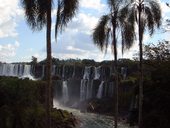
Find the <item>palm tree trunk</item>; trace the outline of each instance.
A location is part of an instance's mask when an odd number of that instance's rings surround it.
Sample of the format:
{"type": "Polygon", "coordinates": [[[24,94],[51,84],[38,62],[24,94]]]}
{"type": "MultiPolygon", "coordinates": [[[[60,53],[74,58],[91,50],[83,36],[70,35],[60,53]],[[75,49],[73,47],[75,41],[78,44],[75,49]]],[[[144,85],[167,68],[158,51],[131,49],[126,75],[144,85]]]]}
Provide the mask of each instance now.
{"type": "Polygon", "coordinates": [[[46,34],[47,38],[46,36],[47,45],[46,43],[47,47],[47,60],[46,64],[47,70],[46,77],[47,81],[46,92],[46,119],[47,117],[46,122],[47,120],[46,124],[46,128],[51,128],[51,91],[52,83],[51,68],[52,63],[51,54],[51,0],[49,0],[48,6],[47,17],[47,32],[46,34]]]}
{"type": "Polygon", "coordinates": [[[112,42],[114,50],[114,59],[115,63],[114,64],[115,78],[115,118],[114,116],[115,120],[114,119],[115,122],[115,128],[117,128],[118,122],[118,75],[117,60],[117,47],[116,32],[116,21],[114,17],[112,22],[113,26],[113,42],[112,42]]]}
{"type": "Polygon", "coordinates": [[[139,109],[138,120],[138,124],[139,128],[142,128],[142,115],[143,101],[143,50],[142,46],[143,48],[142,43],[142,33],[143,35],[141,28],[141,14],[142,8],[140,3],[139,5],[139,28],[138,26],[139,30],[139,52],[140,56],[139,54],[140,58],[139,69],[140,74],[139,83],[139,109]]]}

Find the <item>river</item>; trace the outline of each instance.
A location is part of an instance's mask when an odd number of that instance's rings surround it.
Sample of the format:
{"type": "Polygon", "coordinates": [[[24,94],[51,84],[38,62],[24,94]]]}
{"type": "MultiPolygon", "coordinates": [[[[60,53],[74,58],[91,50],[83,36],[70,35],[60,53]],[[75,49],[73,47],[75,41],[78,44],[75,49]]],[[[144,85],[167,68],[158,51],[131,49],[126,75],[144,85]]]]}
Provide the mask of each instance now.
{"type": "MultiPolygon", "coordinates": [[[[78,110],[74,109],[61,106],[56,102],[54,100],[54,107],[55,107],[66,110],[73,113],[79,120],[80,121],[79,126],[75,127],[78,128],[114,128],[113,117],[109,116],[99,115],[100,114],[86,113],[82,113],[78,110]]],[[[126,124],[119,122],[118,124],[118,128],[128,128],[130,127],[126,124]]]]}

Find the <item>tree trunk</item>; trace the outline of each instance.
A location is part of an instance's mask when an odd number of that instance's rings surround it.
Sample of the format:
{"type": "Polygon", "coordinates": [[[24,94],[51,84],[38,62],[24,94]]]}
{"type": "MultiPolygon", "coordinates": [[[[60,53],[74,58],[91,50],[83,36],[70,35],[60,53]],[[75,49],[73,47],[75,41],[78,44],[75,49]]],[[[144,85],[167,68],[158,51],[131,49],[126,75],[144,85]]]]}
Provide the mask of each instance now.
{"type": "Polygon", "coordinates": [[[51,71],[52,61],[51,57],[52,59],[51,54],[51,0],[49,0],[48,6],[47,17],[47,30],[46,37],[47,45],[46,43],[47,47],[46,45],[47,49],[47,58],[46,65],[47,69],[46,76],[47,83],[46,88],[46,119],[47,117],[46,122],[47,120],[46,124],[46,128],[51,128],[51,94],[52,80],[51,71]]]}
{"type": "Polygon", "coordinates": [[[142,8],[141,6],[143,5],[139,4],[139,27],[138,25],[139,31],[139,52],[140,56],[139,54],[140,59],[139,68],[140,77],[139,80],[139,109],[138,120],[138,124],[139,128],[142,128],[142,115],[143,101],[143,55],[142,36],[143,33],[141,29],[141,14],[142,8]]]}
{"type": "Polygon", "coordinates": [[[117,61],[117,47],[116,32],[116,20],[114,19],[117,19],[113,17],[112,26],[113,24],[113,39],[112,43],[114,50],[114,59],[115,63],[114,64],[115,78],[115,118],[114,116],[115,120],[114,119],[115,122],[115,126],[113,127],[117,128],[118,122],[118,76],[117,61]]]}

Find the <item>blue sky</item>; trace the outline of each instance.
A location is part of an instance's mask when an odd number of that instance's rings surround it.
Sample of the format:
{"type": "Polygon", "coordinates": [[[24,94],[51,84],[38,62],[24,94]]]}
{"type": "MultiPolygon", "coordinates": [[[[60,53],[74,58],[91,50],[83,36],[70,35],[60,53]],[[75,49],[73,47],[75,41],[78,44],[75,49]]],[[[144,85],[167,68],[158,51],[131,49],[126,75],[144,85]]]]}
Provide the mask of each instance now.
{"type": "MultiPolygon", "coordinates": [[[[32,56],[38,57],[38,62],[46,57],[46,50],[45,27],[42,31],[34,32],[30,29],[26,22],[24,18],[24,13],[21,7],[20,8],[19,0],[0,0],[0,13],[1,11],[0,18],[0,61],[3,62],[23,62],[23,61],[27,62],[31,61],[32,56]]],[[[108,60],[112,60],[113,58],[110,48],[108,51],[108,54],[104,55],[92,42],[91,34],[93,29],[97,23],[100,16],[107,13],[107,6],[105,0],[89,0],[87,3],[87,0],[80,0],[80,7],[78,12],[75,18],[69,23],[67,28],[59,35],[57,43],[55,42],[54,33],[54,24],[53,22],[52,37],[52,55],[57,58],[64,59],[72,58],[77,59],[75,58],[86,59],[93,59],[97,61],[108,60]]],[[[170,32],[165,33],[161,33],[157,30],[154,36],[150,37],[146,33],[144,36],[144,43],[158,42],[158,40],[164,40],[162,39],[170,40],[170,32]]],[[[170,18],[170,9],[165,4],[165,2],[169,2],[169,0],[160,0],[161,5],[164,19],[170,18]]],[[[134,52],[138,51],[138,43],[135,44],[129,51],[125,53],[123,57],[128,58],[132,58],[134,52]]],[[[119,46],[119,50],[118,55],[120,59],[122,57],[121,52],[121,47],[119,46]]],[[[53,16],[55,16],[55,9],[53,12],[53,16]]]]}

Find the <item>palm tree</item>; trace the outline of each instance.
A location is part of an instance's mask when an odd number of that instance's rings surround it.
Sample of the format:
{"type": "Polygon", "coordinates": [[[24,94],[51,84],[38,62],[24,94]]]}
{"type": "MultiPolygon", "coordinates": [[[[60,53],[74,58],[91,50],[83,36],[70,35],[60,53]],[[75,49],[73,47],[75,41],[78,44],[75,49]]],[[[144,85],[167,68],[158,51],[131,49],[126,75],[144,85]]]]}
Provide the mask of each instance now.
{"type": "Polygon", "coordinates": [[[148,28],[150,36],[153,35],[154,31],[155,31],[155,27],[159,28],[161,24],[161,11],[159,3],[158,4],[157,0],[131,0],[131,2],[126,6],[124,10],[128,13],[124,13],[124,20],[127,19],[131,19],[127,21],[129,21],[134,27],[136,22],[137,23],[138,29],[139,47],[139,61],[140,59],[139,68],[140,75],[139,86],[139,113],[138,122],[139,128],[142,128],[142,115],[143,97],[143,36],[146,28],[148,28]]]}
{"type": "Polygon", "coordinates": [[[121,28],[121,33],[122,35],[121,40],[122,38],[122,43],[123,47],[122,48],[122,53],[125,49],[129,49],[132,45],[134,36],[134,31],[132,31],[128,31],[130,30],[129,27],[132,30],[133,30],[134,27],[132,26],[123,19],[124,13],[123,6],[121,6],[125,4],[125,1],[123,0],[108,0],[108,3],[110,10],[109,14],[105,15],[102,16],[99,21],[96,27],[95,27],[92,35],[94,44],[98,46],[99,47],[101,51],[105,51],[106,54],[107,50],[109,43],[110,43],[113,55],[114,55],[114,63],[115,81],[115,122],[115,128],[117,128],[118,112],[118,73],[117,54],[117,37],[121,35],[118,34],[118,32],[121,28]],[[108,41],[113,40],[110,42],[108,41]]]}
{"type": "MultiPolygon", "coordinates": [[[[28,25],[30,26],[32,30],[43,30],[41,29],[45,26],[47,27],[46,31],[46,35],[47,59],[46,65],[47,69],[46,78],[47,82],[46,93],[46,103],[47,123],[47,127],[51,128],[51,121],[50,116],[52,104],[51,93],[52,79],[51,72],[52,66],[51,47],[51,27],[52,19],[51,14],[53,2],[53,0],[21,0],[22,5],[25,10],[25,14],[28,25]]],[[[72,19],[75,14],[78,7],[78,0],[57,0],[57,9],[56,20],[55,35],[57,39],[57,34],[60,29],[62,32],[62,28],[67,25],[68,22],[72,19]]]]}

